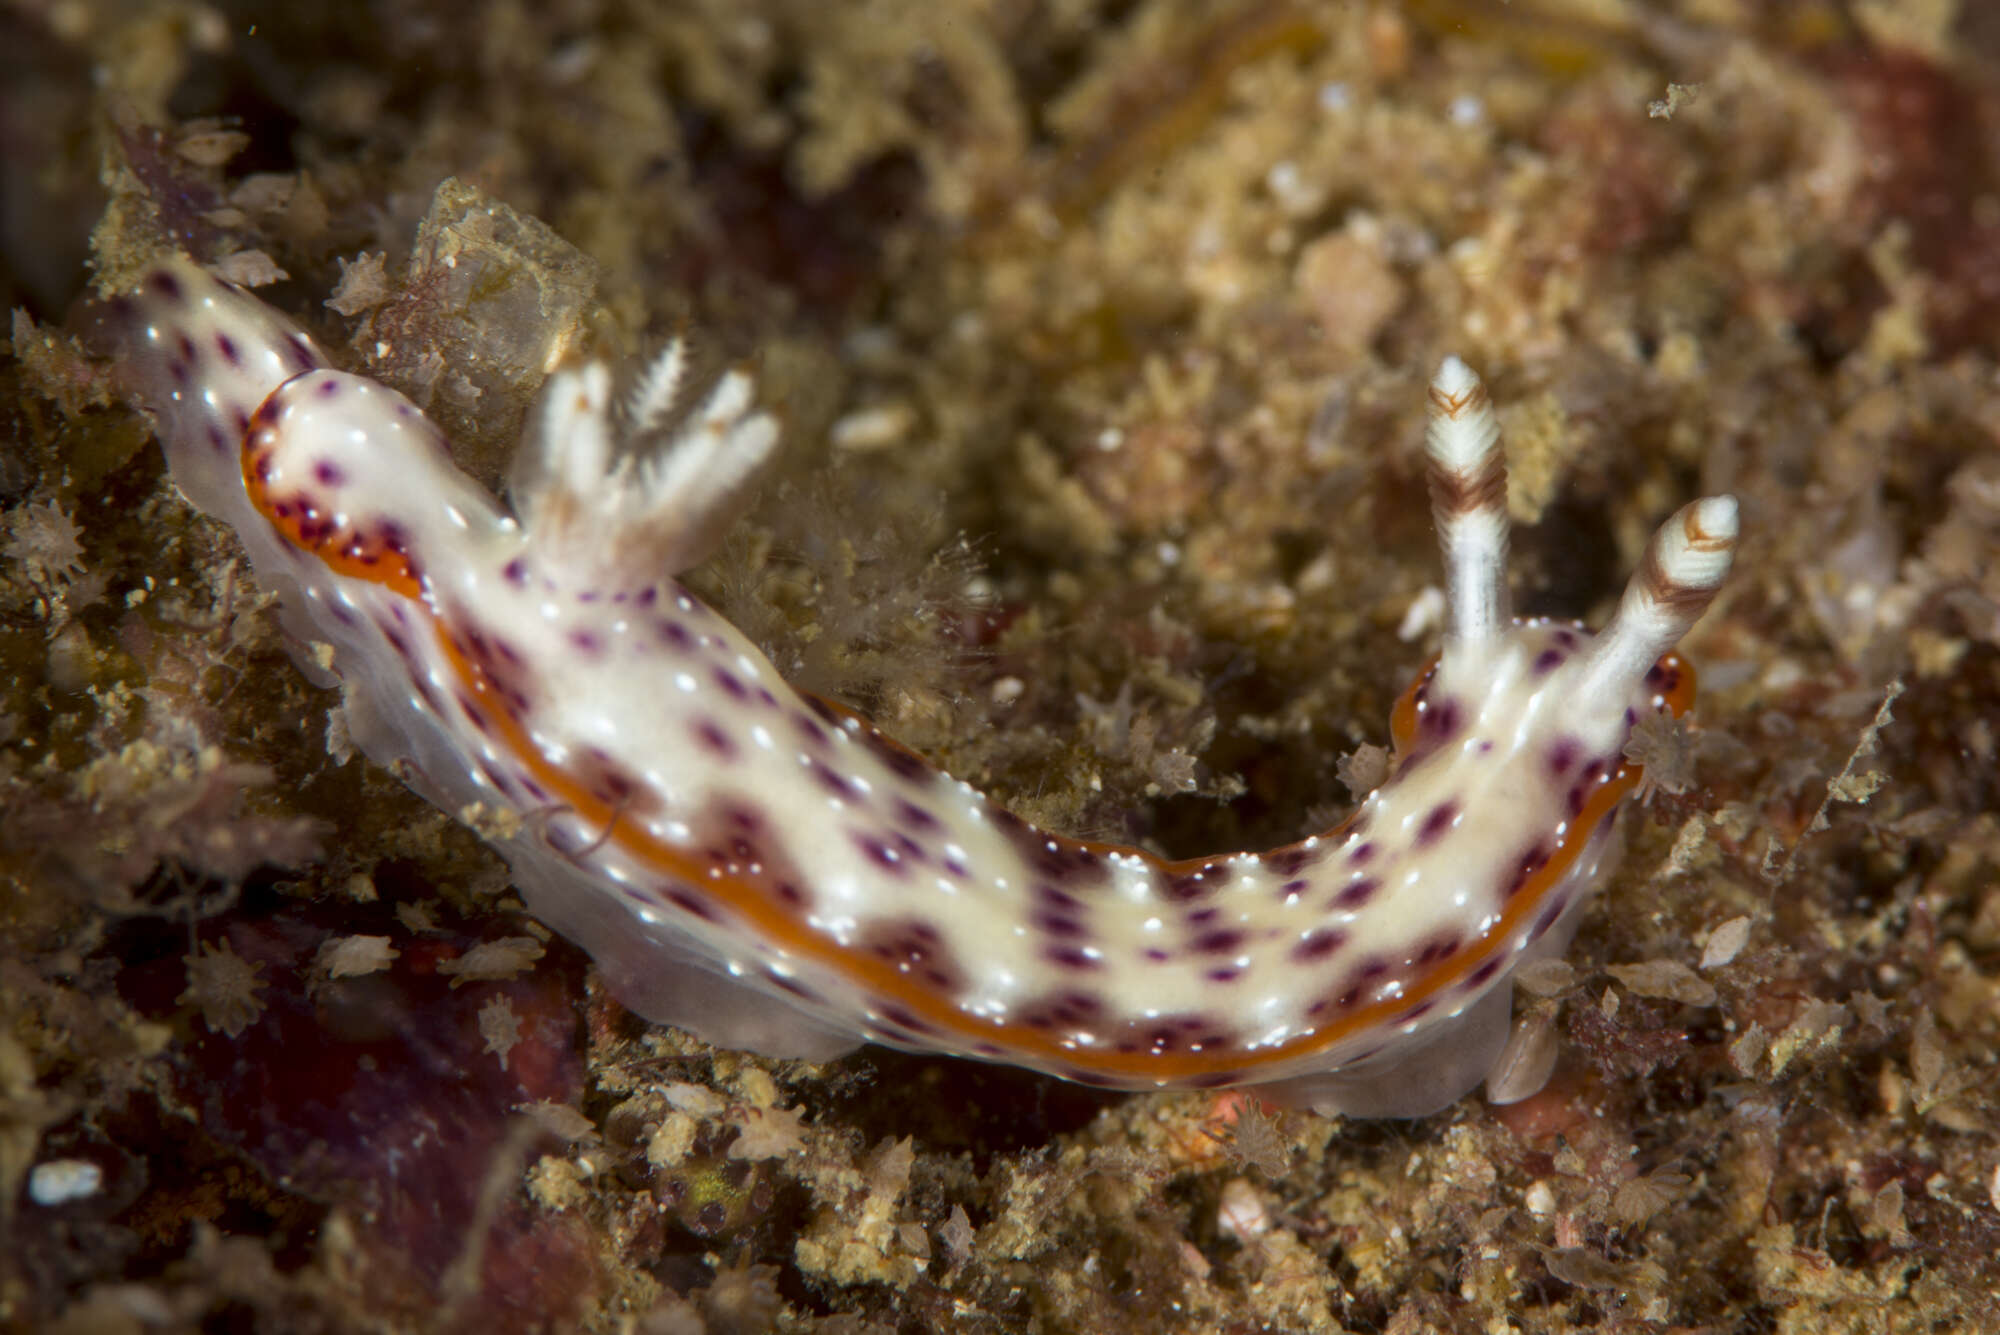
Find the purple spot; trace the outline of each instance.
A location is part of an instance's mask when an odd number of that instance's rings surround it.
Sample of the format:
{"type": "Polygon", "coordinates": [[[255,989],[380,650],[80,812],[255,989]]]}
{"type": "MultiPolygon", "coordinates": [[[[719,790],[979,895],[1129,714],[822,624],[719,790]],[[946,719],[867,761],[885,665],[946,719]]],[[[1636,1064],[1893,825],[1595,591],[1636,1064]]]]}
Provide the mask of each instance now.
{"type": "Polygon", "coordinates": [[[1530,939],[1538,938],[1547,932],[1561,916],[1566,905],[1563,896],[1556,896],[1540,914],[1530,933],[1530,939]]]}
{"type": "Polygon", "coordinates": [[[1046,952],[1045,957],[1052,963],[1064,968],[1080,971],[1091,971],[1101,967],[1101,962],[1076,946],[1055,946],[1046,952]]]}
{"type": "Polygon", "coordinates": [[[1191,949],[1198,953],[1211,954],[1225,954],[1240,949],[1245,939],[1245,933],[1236,929],[1226,928],[1208,932],[1196,938],[1191,944],[1191,949]]]}
{"type": "Polygon", "coordinates": [[[1154,963],[1164,963],[1172,957],[1168,951],[1157,947],[1148,947],[1142,953],[1143,958],[1154,963]]]}
{"type": "Polygon", "coordinates": [[[1565,654],[1560,650],[1552,648],[1542,650],[1532,662],[1531,671],[1535,676],[1545,676],[1565,661],[1565,654]]]}
{"type": "Polygon", "coordinates": [[[737,748],[732,738],[713,720],[704,718],[697,722],[694,729],[697,739],[710,753],[723,760],[731,760],[736,756],[737,748]]]}
{"type": "Polygon", "coordinates": [[[1500,956],[1496,955],[1475,968],[1468,976],[1464,985],[1467,991],[1476,989],[1491,981],[1502,970],[1505,960],[1500,956]]]}
{"type": "Polygon", "coordinates": [[[1427,814],[1417,833],[1416,842],[1419,847],[1427,847],[1437,842],[1450,828],[1458,813],[1457,802],[1447,801],[1439,804],[1427,814]]]}
{"type": "Polygon", "coordinates": [[[695,644],[695,636],[686,626],[677,621],[664,621],[658,624],[658,635],[663,642],[679,651],[691,651],[695,644]]]}
{"type": "Polygon", "coordinates": [[[234,340],[227,333],[218,333],[216,337],[216,346],[226,361],[233,366],[240,366],[240,352],[234,340]]]}
{"type": "Polygon", "coordinates": [[[339,380],[329,377],[320,381],[317,387],[317,394],[323,398],[330,398],[338,395],[341,387],[339,380]]]}
{"type": "Polygon", "coordinates": [[[1323,960],[1343,947],[1349,939],[1346,932],[1335,929],[1320,928],[1311,932],[1301,939],[1291,952],[1292,959],[1298,963],[1311,963],[1323,960]]]}
{"type": "Polygon", "coordinates": [[[568,636],[569,642],[574,649],[587,655],[595,655],[601,651],[602,643],[597,634],[589,630],[577,629],[570,632],[568,636]]]}
{"type": "Polygon", "coordinates": [[[1517,871],[1504,893],[1503,898],[1510,898],[1521,891],[1535,874],[1548,862],[1552,851],[1546,845],[1538,844],[1529,849],[1523,856],[1517,871]]]}
{"type": "MultiPolygon", "coordinates": [[[[907,782],[913,782],[930,773],[930,765],[920,757],[891,744],[878,733],[871,731],[865,740],[871,744],[871,749],[880,761],[895,775],[907,782]]],[[[775,698],[769,698],[766,703],[776,704],[775,698]]]]}
{"type": "Polygon", "coordinates": [[[1302,870],[1316,862],[1321,855],[1318,849],[1308,849],[1302,844],[1296,844],[1267,853],[1262,859],[1265,865],[1278,877],[1287,878],[1295,876],[1302,870]]]}
{"type": "Polygon", "coordinates": [[[1364,1000],[1377,982],[1390,972],[1390,965],[1379,957],[1362,962],[1349,976],[1340,993],[1335,1000],[1335,1005],[1341,1009],[1350,1009],[1364,1000]]]}
{"type": "Polygon", "coordinates": [[[522,558],[517,557],[507,562],[502,571],[503,578],[509,583],[517,587],[523,587],[527,582],[527,573],[525,563],[522,558]]]}
{"type": "Polygon", "coordinates": [[[769,981],[779,989],[804,1001],[817,1005],[823,1000],[818,993],[790,977],[773,972],[768,974],[769,981]]]}
{"type": "Polygon", "coordinates": [[[1418,733],[1434,743],[1441,742],[1456,734],[1462,722],[1462,708],[1456,699],[1448,698],[1438,702],[1421,716],[1418,733]]]}
{"type": "Polygon", "coordinates": [[[1458,933],[1446,931],[1438,933],[1423,944],[1413,957],[1414,964],[1420,968],[1433,966],[1455,954],[1462,947],[1463,939],[1458,933]]]}
{"type": "Polygon", "coordinates": [[[903,1006],[892,1003],[885,1003],[880,1008],[883,1019],[914,1036],[928,1035],[935,1032],[934,1028],[903,1006]]]}
{"type": "Polygon", "coordinates": [[[702,897],[687,889],[677,886],[673,886],[664,890],[664,897],[668,903],[701,920],[713,922],[717,920],[717,915],[713,906],[702,897]]]}
{"type": "Polygon", "coordinates": [[[1215,983],[1224,984],[1235,981],[1243,971],[1238,968],[1232,966],[1219,968],[1208,971],[1205,975],[1206,980],[1215,983]]]}
{"type": "Polygon", "coordinates": [[[1299,895],[1309,887],[1310,883],[1307,879],[1301,878],[1285,882],[1280,888],[1280,897],[1289,900],[1299,895]]]}
{"type": "Polygon", "coordinates": [[[1210,868],[1205,867],[1192,872],[1168,877],[1163,886],[1164,897],[1177,902],[1185,902],[1201,898],[1211,893],[1214,887],[1208,885],[1204,879],[1210,868]]]}
{"type": "Polygon", "coordinates": [[[166,271],[156,271],[147,280],[147,289],[155,297],[170,302],[179,302],[184,294],[179,280],[166,271]]]}
{"type": "Polygon", "coordinates": [[[811,715],[803,713],[793,715],[793,721],[799,730],[808,741],[820,746],[825,746],[829,740],[826,731],[811,715]]]}
{"type": "Polygon", "coordinates": [[[1067,939],[1074,939],[1087,935],[1086,930],[1079,920],[1059,913],[1044,911],[1039,911],[1031,919],[1034,926],[1051,936],[1067,939]]]}
{"type": "Polygon", "coordinates": [[[808,769],[817,782],[830,794],[845,800],[860,801],[859,797],[851,788],[847,779],[817,758],[809,760],[808,769]]]}
{"type": "Polygon", "coordinates": [[[855,844],[870,860],[883,869],[899,875],[907,874],[907,868],[898,852],[872,836],[857,832],[853,837],[855,844]]]}
{"type": "Polygon", "coordinates": [[[317,481],[326,487],[338,487],[345,483],[344,471],[332,461],[323,459],[315,462],[314,475],[317,481]]]}
{"type": "Polygon", "coordinates": [[[934,925],[920,919],[911,918],[879,924],[870,928],[859,943],[860,950],[896,966],[899,972],[910,974],[938,990],[955,991],[962,984],[963,975],[934,925]]]}
{"type": "Polygon", "coordinates": [[[1377,850],[1372,840],[1358,844],[1349,854],[1349,861],[1357,866],[1364,865],[1371,860],[1377,850]]]}
{"type": "Polygon", "coordinates": [[[1070,894],[1053,885],[1044,882],[1036,884],[1034,891],[1038,903],[1050,909],[1066,912],[1076,912],[1082,910],[1082,901],[1070,894]]]}
{"type": "Polygon", "coordinates": [[[916,829],[934,829],[939,827],[939,821],[930,811],[907,800],[899,799],[896,805],[896,816],[903,824],[916,829]]]}
{"type": "Polygon", "coordinates": [[[1380,881],[1372,877],[1364,877],[1344,887],[1333,898],[1334,907],[1344,909],[1357,909],[1366,905],[1381,887],[1380,881]]]}

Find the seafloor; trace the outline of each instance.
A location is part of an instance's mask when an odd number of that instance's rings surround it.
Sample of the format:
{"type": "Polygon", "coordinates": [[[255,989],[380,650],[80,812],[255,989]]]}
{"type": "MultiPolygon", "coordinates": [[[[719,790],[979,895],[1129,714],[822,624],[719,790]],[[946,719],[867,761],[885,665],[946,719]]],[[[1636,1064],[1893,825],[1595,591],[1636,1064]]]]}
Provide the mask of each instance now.
{"type": "Polygon", "coordinates": [[[587,0],[277,5],[11,0],[0,8],[0,293],[13,312],[0,401],[0,1321],[15,1330],[858,1332],[1980,1331],[2000,1329],[2000,824],[1994,812],[2000,660],[2000,7],[1976,0],[1519,0],[1288,4],[1139,0],[587,0]],[[758,506],[696,580],[786,668],[1050,827],[1185,853],[1274,845],[1339,819],[1385,738],[1388,706],[1435,642],[1423,595],[1439,579],[1418,454],[1426,376],[1451,351],[1487,375],[1510,436],[1518,604],[1602,619],[1653,524],[1694,494],[1733,491],[1745,524],[1737,572],[1686,647],[1704,673],[1696,731],[1659,740],[1661,779],[1564,966],[1534,970],[1516,997],[1562,1037],[1556,1079],[1529,1102],[1372,1124],[1277,1112],[1236,1094],[1104,1096],[1009,1070],[870,1050],[820,1068],[725,1052],[640,1023],[600,992],[583,957],[522,913],[497,857],[348,746],[341,697],[302,678],[230,533],[184,504],[119,389],[93,298],[169,247],[220,267],[448,424],[466,464],[495,482],[553,352],[643,352],[686,325],[712,361],[750,355],[789,432],[758,506]]]}

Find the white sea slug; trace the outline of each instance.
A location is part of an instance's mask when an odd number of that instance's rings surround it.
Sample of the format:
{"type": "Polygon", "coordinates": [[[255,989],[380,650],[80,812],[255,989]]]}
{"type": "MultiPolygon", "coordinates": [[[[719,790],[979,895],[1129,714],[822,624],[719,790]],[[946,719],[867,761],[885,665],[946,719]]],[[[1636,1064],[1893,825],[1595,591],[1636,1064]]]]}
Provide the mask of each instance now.
{"type": "MultiPolygon", "coordinates": [[[[1267,852],[1178,860],[1040,831],[833,705],[792,690],[748,639],[671,578],[700,557],[777,437],[743,373],[729,371],[648,459],[616,453],[607,370],[594,364],[551,376],[512,513],[458,469],[439,431],[399,393],[330,365],[308,337],[250,295],[175,260],[125,298],[138,396],[154,414],[176,483],[197,506],[233,525],[300,638],[330,643],[361,748],[450,812],[479,802],[532,815],[500,846],[532,911],[591,951],[614,993],[647,1019],[687,1027],[714,1044],[825,1060],[864,1041],[1019,1065],[1093,1085],[1134,1090],[1253,1085],[1319,1108],[1368,1115],[1420,1115],[1456,1099],[1504,1059],[1513,968],[1562,948],[1609,855],[1614,812],[1639,775],[1621,753],[1638,719],[1689,705],[1693,674],[1671,651],[1725,579],[1738,530],[1735,501],[1713,496],[1682,508],[1654,536],[1613,620],[1600,634],[1508,615],[1504,470],[1496,423],[1479,378],[1448,358],[1430,387],[1429,491],[1445,557],[1448,615],[1441,654],[1394,711],[1394,773],[1342,826],[1267,852]]],[[[628,416],[647,435],[667,423],[682,365],[674,348],[644,382],[628,416]]],[[[1523,1097],[1543,1078],[1514,1065],[1504,1095],[1523,1097]]]]}

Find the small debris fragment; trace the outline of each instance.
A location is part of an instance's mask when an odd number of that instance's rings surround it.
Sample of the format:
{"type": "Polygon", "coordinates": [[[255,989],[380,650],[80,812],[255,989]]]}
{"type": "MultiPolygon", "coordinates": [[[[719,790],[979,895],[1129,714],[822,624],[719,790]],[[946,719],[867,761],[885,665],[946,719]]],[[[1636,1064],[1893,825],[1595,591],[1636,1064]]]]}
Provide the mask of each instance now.
{"type": "Polygon", "coordinates": [[[507,1065],[509,1052],[520,1042],[520,1021],[505,995],[496,995],[488,1000],[478,1012],[478,1024],[485,1046],[483,1050],[498,1057],[503,1068],[507,1065]]]}
{"type": "Polygon", "coordinates": [[[1658,119],[1670,119],[1684,107],[1692,105],[1698,98],[1702,87],[1700,83],[1682,84],[1669,82],[1666,88],[1666,97],[1649,103],[1647,109],[1648,117],[1658,119]]]}
{"type": "Polygon", "coordinates": [[[1722,967],[1734,961],[1747,943],[1752,923],[1747,916],[1738,916],[1723,923],[1714,929],[1708,938],[1698,967],[1704,971],[1722,967]]]}
{"type": "Polygon", "coordinates": [[[361,976],[385,970],[400,954],[391,946],[389,936],[357,936],[330,939],[323,943],[316,958],[316,969],[324,978],[333,979],[361,976]]]}
{"type": "Polygon", "coordinates": [[[1714,986],[1683,964],[1669,960],[1658,960],[1635,964],[1610,966],[1607,971],[1635,995],[1675,1001],[1694,1006],[1709,1006],[1715,1003],[1717,996],[1714,986]]]}
{"type": "Polygon", "coordinates": [[[103,1173],[100,1165],[88,1159],[69,1158],[52,1160],[35,1165],[29,1174],[28,1195],[34,1203],[47,1208],[89,1198],[102,1188],[103,1173]]]}
{"type": "Polygon", "coordinates": [[[182,957],[187,970],[187,986],[177,999],[180,1004],[192,1004],[200,1010],[208,1029],[234,1039],[258,1019],[264,1008],[259,992],[264,985],[258,976],[263,965],[245,961],[225,942],[202,942],[195,953],[182,957]]]}
{"type": "Polygon", "coordinates": [[[545,952],[541,943],[530,936],[516,936],[481,943],[456,959],[443,961],[438,966],[439,973],[451,978],[453,989],[467,982],[506,981],[527,972],[545,952]]]}

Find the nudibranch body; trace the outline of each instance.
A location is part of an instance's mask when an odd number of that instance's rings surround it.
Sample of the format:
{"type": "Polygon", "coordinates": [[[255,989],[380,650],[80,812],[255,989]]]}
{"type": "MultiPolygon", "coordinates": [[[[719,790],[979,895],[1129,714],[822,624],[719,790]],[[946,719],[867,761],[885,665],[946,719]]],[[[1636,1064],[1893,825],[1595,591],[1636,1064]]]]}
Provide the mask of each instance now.
{"type": "Polygon", "coordinates": [[[1274,850],[1178,861],[1040,831],[836,707],[793,691],[749,640],[670,577],[698,559],[777,436],[741,372],[727,372],[694,410],[665,430],[682,365],[673,349],[641,383],[625,419],[665,445],[642,463],[615,452],[608,373],[594,365],[551,376],[512,515],[456,467],[438,430],[394,390],[332,368],[304,333],[248,295],[180,261],[162,265],[126,300],[139,396],[155,415],[175,481],[198,507],[233,524],[299,637],[330,643],[359,745],[450,812],[480,802],[524,817],[500,846],[532,911],[591,951],[615,994],[648,1019],[687,1027],[715,1044],[824,1059],[865,1041],[1025,1066],[1070,1080],[1125,1090],[1260,1085],[1316,1108],[1411,1116],[1448,1104],[1503,1060],[1514,968],[1562,946],[1610,854],[1614,811],[1638,775],[1621,753],[1638,718],[1689,704],[1693,675],[1671,652],[1726,575],[1737,526],[1732,499],[1695,501],[1662,527],[1603,633],[1508,616],[1504,471],[1493,413],[1477,376],[1449,358],[1430,387],[1429,488],[1446,558],[1448,618],[1441,655],[1396,708],[1394,773],[1341,827],[1274,850]]]}

